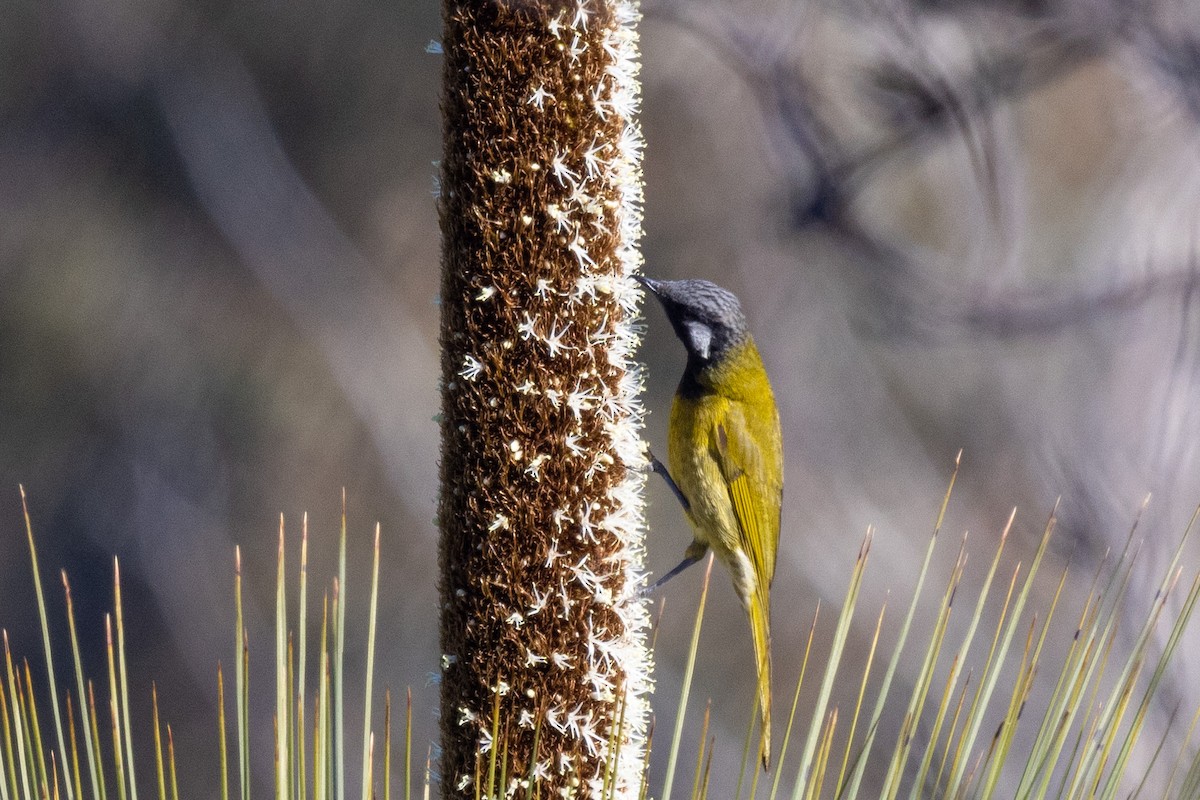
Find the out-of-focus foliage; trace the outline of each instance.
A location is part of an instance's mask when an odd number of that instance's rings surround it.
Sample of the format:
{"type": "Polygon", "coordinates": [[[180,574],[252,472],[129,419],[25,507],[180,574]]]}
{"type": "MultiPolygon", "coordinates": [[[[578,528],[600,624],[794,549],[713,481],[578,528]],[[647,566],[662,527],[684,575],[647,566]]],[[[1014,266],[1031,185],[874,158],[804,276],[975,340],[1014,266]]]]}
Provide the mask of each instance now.
{"type": "MultiPolygon", "coordinates": [[[[1140,521],[1146,554],[1130,594],[1131,613],[1144,614],[1171,547],[1200,496],[1200,324],[1195,306],[1200,177],[1200,10],[1191,2],[837,2],[652,0],[643,25],[647,272],[660,277],[711,277],[741,295],[777,388],[787,442],[787,484],[774,620],[776,663],[798,664],[815,600],[839,598],[865,525],[876,525],[875,557],[890,566],[888,580],[868,580],[861,601],[867,608],[909,588],[955,451],[965,447],[964,466],[945,527],[991,541],[1018,504],[1010,557],[1028,561],[1043,516],[1062,495],[1054,559],[1074,559],[1082,586],[1108,547],[1123,541],[1147,492],[1156,494],[1140,521]]],[[[244,545],[249,569],[269,570],[278,514],[310,510],[313,540],[336,531],[339,487],[348,486],[351,531],[383,521],[385,574],[404,576],[381,590],[378,683],[419,686],[436,666],[434,557],[437,233],[430,186],[439,147],[436,3],[195,4],[173,0],[47,3],[13,0],[0,27],[0,498],[0,602],[31,596],[22,558],[17,481],[26,483],[46,563],[71,569],[81,630],[97,631],[112,553],[122,556],[137,674],[161,679],[163,713],[173,718],[181,769],[215,763],[212,662],[234,655],[224,629],[199,625],[198,609],[227,603],[233,542],[244,545]]],[[[735,749],[752,698],[741,613],[727,585],[716,584],[706,623],[716,640],[743,643],[701,654],[693,694],[716,697],[711,731],[735,749]]],[[[682,355],[657,310],[648,311],[649,440],[663,450],[666,406],[682,355]]],[[[673,565],[689,536],[669,493],[652,483],[650,568],[673,565]]],[[[1199,699],[1200,655],[1188,641],[1143,739],[1155,742],[1176,699],[1189,711],[1199,699]]],[[[673,697],[689,625],[668,611],[658,638],[659,690],[673,697]]],[[[266,641],[271,596],[247,597],[250,638],[266,641]]],[[[270,697],[252,695],[258,753],[270,753],[270,697]]],[[[416,741],[432,735],[429,692],[416,692],[416,741]]],[[[698,574],[665,587],[669,607],[695,595],[698,574]]],[[[865,656],[874,623],[862,621],[847,647],[865,656]]],[[[31,613],[13,648],[31,653],[38,638],[31,613]]],[[[215,772],[204,767],[180,779],[211,792],[215,772]]],[[[985,565],[970,563],[963,581],[979,580],[985,565]]],[[[149,697],[133,697],[134,712],[147,714],[149,697]]]]}

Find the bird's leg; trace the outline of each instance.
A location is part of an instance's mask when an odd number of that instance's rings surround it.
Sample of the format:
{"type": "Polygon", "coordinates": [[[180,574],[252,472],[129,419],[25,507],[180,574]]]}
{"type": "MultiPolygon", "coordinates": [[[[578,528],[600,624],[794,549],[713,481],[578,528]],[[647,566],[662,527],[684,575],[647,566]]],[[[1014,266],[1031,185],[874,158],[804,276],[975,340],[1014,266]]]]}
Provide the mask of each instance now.
{"type": "Polygon", "coordinates": [[[648,595],[660,587],[672,578],[679,574],[703,558],[708,549],[707,545],[697,541],[693,541],[686,551],[684,559],[667,573],[641,591],[642,596],[648,595]]]}
{"type": "Polygon", "coordinates": [[[685,512],[690,512],[690,503],[678,486],[670,474],[666,466],[651,452],[649,454],[651,469],[655,472],[661,475],[682,506],[685,512]]]}

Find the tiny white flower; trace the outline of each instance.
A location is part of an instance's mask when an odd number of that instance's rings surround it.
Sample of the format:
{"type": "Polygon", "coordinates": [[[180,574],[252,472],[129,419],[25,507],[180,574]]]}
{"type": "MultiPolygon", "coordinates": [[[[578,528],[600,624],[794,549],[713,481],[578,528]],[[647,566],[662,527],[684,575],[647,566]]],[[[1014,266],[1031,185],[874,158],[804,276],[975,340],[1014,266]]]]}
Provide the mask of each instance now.
{"type": "Polygon", "coordinates": [[[550,458],[544,454],[540,454],[531,459],[525,470],[525,473],[536,479],[540,479],[540,472],[541,466],[550,458]]]}
{"type": "Polygon", "coordinates": [[[563,211],[557,203],[549,203],[546,208],[546,213],[549,218],[554,221],[556,231],[562,233],[568,232],[572,229],[572,224],[566,212],[563,211]]]}
{"type": "Polygon", "coordinates": [[[500,529],[509,529],[510,520],[505,514],[498,514],[489,526],[489,531],[493,532],[500,529]]]}
{"type": "Polygon", "coordinates": [[[496,291],[495,287],[490,285],[481,288],[475,299],[478,301],[485,301],[494,295],[496,291]]]}
{"type": "Polygon", "coordinates": [[[587,24],[590,14],[584,2],[578,2],[575,16],[571,24],[572,27],[585,31],[587,30],[587,24]]]}
{"type": "Polygon", "coordinates": [[[554,100],[554,95],[546,90],[544,86],[538,86],[536,90],[531,95],[527,102],[534,105],[539,109],[544,108],[544,103],[547,99],[554,100]]]}
{"type": "Polygon", "coordinates": [[[518,324],[518,334],[523,340],[527,340],[531,338],[539,338],[535,329],[535,322],[526,311],[523,321],[518,324]]]}
{"type": "Polygon", "coordinates": [[[569,56],[572,64],[577,63],[580,57],[588,48],[588,45],[577,33],[573,35],[571,44],[568,49],[569,56]]]}
{"type": "Polygon", "coordinates": [[[474,381],[483,370],[483,364],[471,354],[464,357],[464,365],[458,374],[469,381],[474,381]]]}
{"type": "Polygon", "coordinates": [[[552,326],[551,331],[546,336],[544,340],[551,357],[556,357],[562,351],[574,349],[566,345],[562,342],[562,338],[569,330],[571,326],[570,321],[559,331],[556,325],[552,326]]]}
{"type": "Polygon", "coordinates": [[[558,540],[552,537],[550,546],[546,556],[545,563],[545,567],[552,567],[555,561],[557,561],[561,556],[557,548],[558,540]]]}
{"type": "Polygon", "coordinates": [[[579,175],[566,166],[562,155],[556,155],[552,161],[551,168],[555,176],[559,181],[562,186],[570,185],[574,187],[577,183],[579,175]]]}
{"type": "MultiPolygon", "coordinates": [[[[528,607],[527,612],[529,616],[534,616],[544,609],[550,596],[549,592],[543,594],[539,592],[535,585],[531,590],[534,596],[534,603],[528,607]]],[[[530,656],[527,650],[527,658],[530,656]]],[[[549,566],[550,562],[546,564],[549,566]]]]}

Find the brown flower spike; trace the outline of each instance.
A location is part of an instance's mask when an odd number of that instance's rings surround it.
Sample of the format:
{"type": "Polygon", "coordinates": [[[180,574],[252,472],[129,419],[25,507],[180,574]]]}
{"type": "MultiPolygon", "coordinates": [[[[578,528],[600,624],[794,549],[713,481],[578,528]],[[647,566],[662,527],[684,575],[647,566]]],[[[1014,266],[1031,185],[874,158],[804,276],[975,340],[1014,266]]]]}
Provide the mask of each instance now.
{"type": "Polygon", "coordinates": [[[641,135],[633,118],[638,102],[635,4],[624,0],[445,2],[444,151],[439,198],[443,241],[442,318],[443,390],[441,493],[442,784],[447,798],[486,795],[493,752],[506,768],[492,777],[495,797],[533,796],[526,783],[533,774],[541,797],[597,797],[614,784],[617,797],[634,797],[640,781],[650,679],[645,639],[646,611],[637,594],[642,575],[644,457],[641,441],[640,378],[634,363],[638,290],[630,277],[639,266],[641,135]]]}

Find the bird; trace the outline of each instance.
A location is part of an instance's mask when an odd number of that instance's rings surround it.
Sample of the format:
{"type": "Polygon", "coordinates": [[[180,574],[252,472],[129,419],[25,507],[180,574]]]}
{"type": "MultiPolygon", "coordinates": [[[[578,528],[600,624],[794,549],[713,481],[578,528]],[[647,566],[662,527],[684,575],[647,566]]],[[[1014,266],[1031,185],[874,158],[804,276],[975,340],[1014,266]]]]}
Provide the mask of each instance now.
{"type": "Polygon", "coordinates": [[[760,756],[764,769],[770,769],[771,683],[770,589],[775,570],[783,487],[783,452],[780,419],[768,375],[736,295],[707,280],[657,280],[637,275],[636,280],[657,297],[687,353],[686,366],[673,399],[668,426],[668,466],[650,454],[651,468],[662,475],[680,502],[695,535],[681,563],[649,587],[651,591],[702,558],[710,548],[731,574],[734,590],[749,619],[754,651],[761,722],[760,756]]]}

